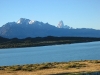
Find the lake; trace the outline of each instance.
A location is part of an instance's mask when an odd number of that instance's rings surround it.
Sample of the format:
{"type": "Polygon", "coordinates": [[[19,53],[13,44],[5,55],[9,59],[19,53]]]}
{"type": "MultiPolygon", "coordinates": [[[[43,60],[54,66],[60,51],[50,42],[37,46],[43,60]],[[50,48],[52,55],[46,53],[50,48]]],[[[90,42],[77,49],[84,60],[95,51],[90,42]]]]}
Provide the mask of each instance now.
{"type": "Polygon", "coordinates": [[[14,48],[4,49],[0,49],[0,66],[15,65],[30,64],[42,63],[49,62],[64,62],[71,61],[86,60],[100,60],[100,41],[98,42],[93,42],[83,43],[69,44],[59,45],[45,46],[35,47],[19,48],[14,48]]]}

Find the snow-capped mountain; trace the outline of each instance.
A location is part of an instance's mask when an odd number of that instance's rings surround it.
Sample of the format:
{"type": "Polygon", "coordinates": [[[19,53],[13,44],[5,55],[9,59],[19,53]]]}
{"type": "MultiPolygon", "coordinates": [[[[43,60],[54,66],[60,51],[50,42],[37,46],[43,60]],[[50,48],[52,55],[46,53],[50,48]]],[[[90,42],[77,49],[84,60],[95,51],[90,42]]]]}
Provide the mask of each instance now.
{"type": "Polygon", "coordinates": [[[58,28],[62,28],[71,29],[73,28],[67,25],[64,25],[63,21],[62,20],[60,21],[59,22],[57,26],[58,28]]]}
{"type": "Polygon", "coordinates": [[[17,24],[33,24],[35,21],[28,19],[24,18],[20,18],[17,22],[17,24]]]}
{"type": "Polygon", "coordinates": [[[51,36],[52,34],[51,35],[52,30],[51,32],[52,28],[54,31],[54,27],[56,30],[56,27],[47,23],[39,22],[40,21],[35,21],[23,18],[21,18],[16,22],[9,22],[7,23],[1,27],[0,28],[0,36],[10,38],[21,38],[32,37],[36,37],[41,36],[42,37],[50,35],[48,34],[49,32],[51,36]]]}
{"type": "Polygon", "coordinates": [[[57,26],[59,28],[64,28],[64,24],[62,20],[60,21],[59,22],[57,26]]]}
{"type": "Polygon", "coordinates": [[[38,37],[53,36],[70,36],[85,37],[100,37],[100,30],[90,29],[85,28],[77,29],[72,28],[67,25],[64,25],[63,21],[60,21],[57,27],[53,26],[55,25],[50,25],[49,23],[45,23],[41,22],[28,19],[22,18],[21,18],[16,22],[9,22],[4,25],[1,27],[0,28],[0,36],[8,38],[19,38],[34,37],[38,37]]]}

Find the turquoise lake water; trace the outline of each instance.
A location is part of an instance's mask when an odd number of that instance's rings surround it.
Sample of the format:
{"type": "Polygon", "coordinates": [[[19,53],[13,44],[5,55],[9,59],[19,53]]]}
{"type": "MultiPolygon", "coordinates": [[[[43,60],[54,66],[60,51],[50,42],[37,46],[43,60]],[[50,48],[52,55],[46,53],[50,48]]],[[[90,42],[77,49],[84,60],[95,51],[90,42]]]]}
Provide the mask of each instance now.
{"type": "Polygon", "coordinates": [[[100,42],[90,42],[86,43],[81,43],[71,44],[57,45],[47,46],[35,47],[19,48],[14,48],[4,49],[0,49],[0,66],[13,65],[29,64],[43,63],[48,62],[62,62],[71,61],[86,60],[100,60],[100,42]]]}

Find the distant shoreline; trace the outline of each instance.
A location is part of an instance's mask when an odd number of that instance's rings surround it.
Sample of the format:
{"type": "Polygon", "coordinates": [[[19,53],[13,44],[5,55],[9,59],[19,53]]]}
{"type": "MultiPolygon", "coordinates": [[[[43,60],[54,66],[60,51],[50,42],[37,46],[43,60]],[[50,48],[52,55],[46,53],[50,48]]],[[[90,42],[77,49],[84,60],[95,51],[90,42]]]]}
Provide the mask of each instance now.
{"type": "Polygon", "coordinates": [[[30,38],[20,39],[16,38],[10,39],[4,38],[0,38],[0,49],[9,48],[16,48],[31,47],[46,46],[51,45],[56,45],[67,44],[80,43],[89,42],[100,41],[100,38],[88,37],[59,37],[50,36],[46,37],[42,37],[30,38]]]}

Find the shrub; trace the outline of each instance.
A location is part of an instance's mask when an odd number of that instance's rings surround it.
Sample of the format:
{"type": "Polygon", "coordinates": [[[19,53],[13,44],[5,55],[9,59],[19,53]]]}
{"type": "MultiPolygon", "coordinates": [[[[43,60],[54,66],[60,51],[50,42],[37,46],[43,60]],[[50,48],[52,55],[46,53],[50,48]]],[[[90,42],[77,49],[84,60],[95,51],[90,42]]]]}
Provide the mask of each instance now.
{"type": "Polygon", "coordinates": [[[75,62],[71,63],[70,63],[63,68],[69,69],[67,68],[77,68],[78,69],[82,67],[86,67],[86,64],[74,63],[75,62]]]}

